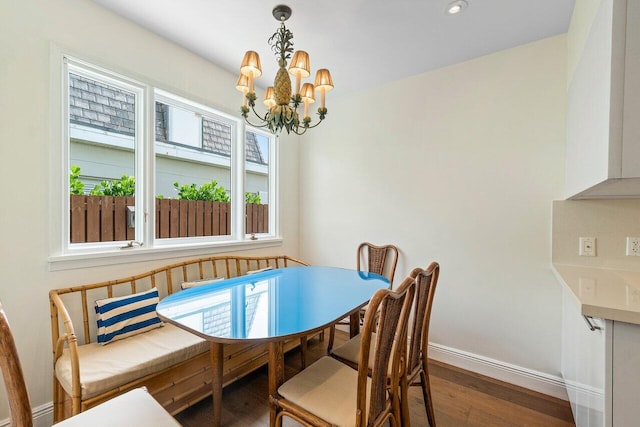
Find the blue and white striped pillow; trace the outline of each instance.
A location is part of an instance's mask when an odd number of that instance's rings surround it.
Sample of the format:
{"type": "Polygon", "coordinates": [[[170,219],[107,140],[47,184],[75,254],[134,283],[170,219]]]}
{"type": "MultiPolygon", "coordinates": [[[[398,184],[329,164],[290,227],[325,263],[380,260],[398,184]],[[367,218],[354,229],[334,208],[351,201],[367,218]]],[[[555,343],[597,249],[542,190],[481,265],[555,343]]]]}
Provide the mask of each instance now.
{"type": "Polygon", "coordinates": [[[122,339],[159,327],[163,325],[156,312],[156,307],[159,301],[158,289],[153,288],[148,291],[122,297],[109,298],[95,301],[95,309],[97,316],[98,331],[97,336],[97,342],[104,345],[112,341],[122,339]]]}

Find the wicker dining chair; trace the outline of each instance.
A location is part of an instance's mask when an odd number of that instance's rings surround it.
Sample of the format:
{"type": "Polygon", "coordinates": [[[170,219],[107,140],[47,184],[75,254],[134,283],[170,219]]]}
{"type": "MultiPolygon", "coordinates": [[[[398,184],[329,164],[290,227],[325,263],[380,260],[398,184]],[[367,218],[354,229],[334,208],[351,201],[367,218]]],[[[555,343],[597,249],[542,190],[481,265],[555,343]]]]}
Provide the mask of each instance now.
{"type": "Polygon", "coordinates": [[[396,293],[389,289],[378,290],[369,303],[361,333],[362,345],[360,356],[364,360],[374,359],[371,369],[364,363],[360,363],[361,368],[355,370],[331,357],[325,356],[280,386],[276,396],[270,396],[270,402],[276,409],[276,426],[280,427],[285,416],[309,426],[380,426],[385,425],[402,426],[398,381],[405,377],[403,360],[406,349],[407,324],[415,292],[415,279],[407,278],[396,293]],[[376,348],[375,356],[368,354],[371,348],[376,348]],[[388,373],[391,373],[392,381],[388,384],[388,373]],[[375,339],[375,346],[370,341],[375,339]]]}
{"type": "MultiPolygon", "coordinates": [[[[138,427],[173,427],[181,425],[143,388],[137,388],[54,425],[58,427],[103,427],[119,425],[134,425],[138,427]]],[[[4,308],[0,302],[0,366],[6,389],[10,412],[10,425],[18,427],[33,427],[33,416],[25,381],[15,342],[4,308]]]]}
{"type": "MultiPolygon", "coordinates": [[[[366,271],[378,274],[385,277],[389,280],[391,289],[399,255],[399,251],[397,247],[391,244],[379,246],[366,242],[362,242],[357,249],[357,262],[356,267],[358,271],[366,271]]],[[[327,350],[329,354],[332,350],[335,338],[335,325],[350,325],[348,318],[331,325],[329,332],[329,337],[327,350]]],[[[360,311],[360,319],[362,323],[366,307],[360,311]]]]}
{"type": "MultiPolygon", "coordinates": [[[[416,279],[416,294],[414,299],[413,320],[409,335],[410,339],[408,351],[406,373],[406,385],[421,385],[425,408],[430,427],[436,427],[435,418],[430,388],[428,364],[428,342],[430,319],[440,268],[438,262],[432,262],[426,269],[416,268],[410,273],[410,277],[416,279]]],[[[361,341],[360,334],[346,343],[336,348],[330,355],[336,359],[356,369],[359,363],[359,356],[361,341]]],[[[403,416],[408,417],[408,407],[407,388],[401,390],[403,416]]],[[[370,352],[376,352],[373,348],[370,352]]]]}
{"type": "Polygon", "coordinates": [[[357,253],[357,270],[361,271],[366,270],[361,266],[367,265],[366,271],[378,274],[387,278],[392,284],[397,264],[399,253],[398,247],[390,244],[388,245],[377,246],[367,242],[363,242],[358,246],[357,253]]]}

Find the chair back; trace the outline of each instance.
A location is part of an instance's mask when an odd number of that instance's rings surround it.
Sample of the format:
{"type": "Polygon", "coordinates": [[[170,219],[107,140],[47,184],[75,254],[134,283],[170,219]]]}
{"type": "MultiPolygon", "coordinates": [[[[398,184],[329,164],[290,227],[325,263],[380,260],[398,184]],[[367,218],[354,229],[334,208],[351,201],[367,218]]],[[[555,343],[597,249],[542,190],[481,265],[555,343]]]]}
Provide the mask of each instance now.
{"type": "Polygon", "coordinates": [[[426,269],[416,268],[409,275],[416,280],[416,292],[414,300],[414,313],[407,367],[407,375],[411,377],[422,368],[422,359],[427,357],[428,338],[430,318],[433,302],[439,275],[439,264],[433,261],[426,269]]]}
{"type": "Polygon", "coordinates": [[[13,335],[11,331],[7,317],[1,302],[0,303],[0,367],[3,376],[10,408],[10,425],[22,427],[32,427],[33,423],[30,403],[24,378],[13,335]]]}
{"type": "MultiPolygon", "coordinates": [[[[415,292],[415,280],[407,277],[397,291],[382,289],[377,292],[370,301],[366,311],[361,338],[360,354],[358,373],[358,406],[360,413],[364,414],[366,406],[366,393],[367,377],[371,374],[371,387],[367,419],[362,425],[379,425],[389,417],[392,411],[393,399],[398,397],[398,381],[399,375],[404,374],[403,359],[405,353],[407,333],[407,324],[415,292]],[[375,352],[373,364],[370,371],[368,362],[370,357],[371,341],[375,335],[375,352]],[[388,372],[392,372],[391,387],[389,387],[388,372]]],[[[396,424],[401,422],[396,418],[396,424]]]]}
{"type": "Polygon", "coordinates": [[[397,247],[393,245],[388,245],[378,246],[367,242],[363,242],[358,246],[357,253],[357,270],[362,270],[361,265],[367,265],[367,271],[381,275],[387,278],[392,284],[397,264],[399,251],[397,247]]]}

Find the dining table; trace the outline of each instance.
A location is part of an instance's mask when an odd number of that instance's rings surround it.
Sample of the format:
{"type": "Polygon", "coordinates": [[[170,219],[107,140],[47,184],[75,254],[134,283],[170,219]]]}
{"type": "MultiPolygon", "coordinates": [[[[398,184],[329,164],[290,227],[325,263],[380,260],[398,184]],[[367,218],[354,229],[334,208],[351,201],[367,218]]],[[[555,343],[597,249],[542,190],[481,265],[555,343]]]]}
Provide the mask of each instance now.
{"type": "MultiPolygon", "coordinates": [[[[269,395],[275,397],[278,389],[284,382],[284,341],[308,336],[323,331],[332,324],[346,317],[350,317],[350,337],[359,334],[359,312],[368,302],[376,291],[390,286],[389,280],[378,274],[342,268],[322,266],[301,266],[266,270],[220,281],[204,282],[200,285],[168,295],[159,302],[156,309],[161,319],[203,338],[210,342],[214,427],[221,425],[223,377],[223,345],[238,343],[268,343],[268,371],[269,395]]],[[[270,405],[270,425],[274,426],[277,413],[274,405],[270,405]]]]}

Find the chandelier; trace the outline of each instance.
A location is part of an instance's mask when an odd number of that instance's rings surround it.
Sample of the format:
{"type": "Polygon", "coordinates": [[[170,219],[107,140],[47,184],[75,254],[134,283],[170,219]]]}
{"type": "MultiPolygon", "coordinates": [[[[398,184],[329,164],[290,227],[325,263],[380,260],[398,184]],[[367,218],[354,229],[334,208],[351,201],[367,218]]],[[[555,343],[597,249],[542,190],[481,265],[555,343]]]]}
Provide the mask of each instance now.
{"type": "Polygon", "coordinates": [[[274,134],[280,133],[282,129],[286,129],[287,133],[303,134],[309,129],[318,126],[325,118],[327,111],[325,104],[325,94],[334,88],[329,69],[318,69],[316,75],[314,84],[304,83],[301,87],[301,80],[310,76],[309,56],[307,52],[300,50],[293,52],[293,34],[286,27],[284,22],[291,16],[291,8],[285,5],[278,5],[273,10],[273,16],[281,23],[279,29],[269,38],[268,42],[278,61],[279,68],[275,77],[274,84],[266,89],[263,101],[268,110],[264,115],[260,115],[255,108],[256,95],[254,89],[254,80],[262,74],[260,59],[258,53],[254,51],[246,51],[240,69],[240,75],[235,87],[243,93],[243,104],[241,108],[241,113],[247,123],[252,126],[262,128],[266,127],[274,134]],[[317,111],[319,119],[315,124],[311,124],[312,120],[309,116],[309,105],[315,102],[315,92],[320,93],[320,106],[317,111]],[[252,123],[248,117],[251,110],[254,114],[258,123],[252,123]],[[301,120],[298,111],[300,104],[304,104],[304,114],[301,120]],[[289,74],[295,77],[295,92],[293,91],[289,74]],[[291,62],[287,71],[287,62],[291,57],[291,62]]]}

